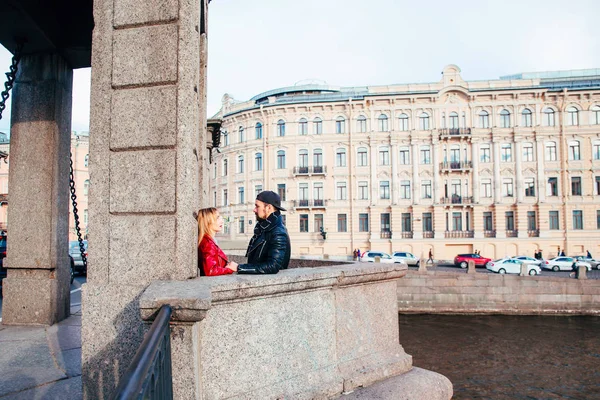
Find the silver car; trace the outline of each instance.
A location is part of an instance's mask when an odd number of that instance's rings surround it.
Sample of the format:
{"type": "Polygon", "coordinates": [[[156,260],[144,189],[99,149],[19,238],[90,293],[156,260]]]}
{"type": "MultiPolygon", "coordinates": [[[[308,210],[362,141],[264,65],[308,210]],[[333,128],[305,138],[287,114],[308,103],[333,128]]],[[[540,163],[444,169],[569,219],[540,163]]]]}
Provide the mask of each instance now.
{"type": "MultiPolygon", "coordinates": [[[[84,274],[87,272],[84,267],[83,261],[78,241],[69,241],[69,254],[72,258],[75,272],[79,272],[84,274]]],[[[88,241],[83,239],[84,251],[87,258],[88,246],[88,241]]]]}
{"type": "Polygon", "coordinates": [[[405,263],[410,266],[417,266],[417,268],[420,264],[420,258],[415,256],[412,254],[408,252],[395,252],[391,255],[395,263],[405,263]]]}

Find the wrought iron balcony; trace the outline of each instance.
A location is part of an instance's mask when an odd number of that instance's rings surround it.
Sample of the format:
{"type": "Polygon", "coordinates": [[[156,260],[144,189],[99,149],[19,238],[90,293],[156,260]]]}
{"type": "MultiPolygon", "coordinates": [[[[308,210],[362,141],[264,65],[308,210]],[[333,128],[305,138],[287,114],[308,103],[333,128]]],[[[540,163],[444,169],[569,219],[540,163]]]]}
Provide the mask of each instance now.
{"type": "Polygon", "coordinates": [[[413,237],[413,232],[411,231],[402,231],[401,233],[401,237],[407,239],[412,239],[413,237]]]}
{"type": "Polygon", "coordinates": [[[443,128],[438,130],[438,133],[439,131],[441,137],[458,136],[466,136],[471,135],[471,128],[443,128]]]}
{"type": "Polygon", "coordinates": [[[506,237],[518,237],[518,231],[516,230],[506,230],[506,237]]]}
{"type": "Polygon", "coordinates": [[[312,200],[305,199],[301,200],[296,200],[292,202],[294,208],[298,209],[299,208],[325,208],[327,204],[327,201],[322,199],[316,199],[312,200]]]}
{"type": "Polygon", "coordinates": [[[434,238],[434,236],[435,232],[433,231],[423,231],[423,238],[434,238]]]}
{"type": "Polygon", "coordinates": [[[381,231],[380,234],[380,238],[385,239],[390,239],[392,236],[392,232],[390,231],[381,231]]]}
{"type": "Polygon", "coordinates": [[[494,230],[484,230],[484,237],[487,238],[495,238],[496,236],[496,231],[494,230]]]}
{"type": "Polygon", "coordinates": [[[472,204],[473,200],[474,199],[470,196],[465,196],[453,195],[450,197],[444,197],[440,199],[440,203],[443,204],[472,204]]]}
{"type": "Polygon", "coordinates": [[[296,175],[325,175],[326,173],[326,167],[324,166],[297,166],[293,168],[293,174],[296,175]]]}
{"type": "Polygon", "coordinates": [[[293,173],[296,175],[308,175],[309,173],[309,167],[307,166],[298,166],[293,168],[293,173]]]}
{"type": "Polygon", "coordinates": [[[445,231],[445,238],[473,238],[474,236],[474,231],[445,231]]]}
{"type": "Polygon", "coordinates": [[[449,161],[451,162],[445,161],[447,162],[441,162],[440,164],[440,168],[441,170],[452,171],[460,171],[471,170],[472,168],[472,162],[470,161],[449,161]]]}
{"type": "Polygon", "coordinates": [[[539,237],[539,230],[528,230],[528,237],[539,237]]]}

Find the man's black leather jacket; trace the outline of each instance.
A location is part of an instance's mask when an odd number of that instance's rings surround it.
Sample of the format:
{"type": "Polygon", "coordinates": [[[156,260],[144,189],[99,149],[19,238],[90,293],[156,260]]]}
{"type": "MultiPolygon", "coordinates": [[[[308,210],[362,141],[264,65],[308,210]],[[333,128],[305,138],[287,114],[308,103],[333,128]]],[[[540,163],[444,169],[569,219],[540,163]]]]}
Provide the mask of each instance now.
{"type": "Polygon", "coordinates": [[[267,220],[257,222],[257,226],[255,229],[255,236],[250,243],[246,255],[248,258],[248,263],[239,265],[237,272],[241,274],[275,274],[281,269],[287,269],[289,263],[291,251],[291,245],[288,233],[282,221],[281,215],[278,211],[276,214],[271,214],[267,220]]]}

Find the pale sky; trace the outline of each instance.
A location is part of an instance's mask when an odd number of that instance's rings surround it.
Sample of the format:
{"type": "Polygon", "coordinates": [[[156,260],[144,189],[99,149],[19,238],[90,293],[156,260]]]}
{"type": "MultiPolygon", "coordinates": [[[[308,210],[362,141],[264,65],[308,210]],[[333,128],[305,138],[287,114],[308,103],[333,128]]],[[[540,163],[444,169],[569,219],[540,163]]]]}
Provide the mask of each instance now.
{"type": "MultiPolygon", "coordinates": [[[[212,0],[209,7],[208,112],[209,117],[219,110],[223,94],[228,93],[237,100],[245,101],[264,91],[295,84],[308,79],[323,81],[336,86],[359,86],[439,81],[444,65],[455,64],[461,68],[465,80],[485,80],[521,72],[592,68],[600,68],[600,36],[596,28],[600,14],[600,0],[506,0],[502,1],[470,0],[367,0],[212,0]]],[[[89,69],[75,71],[73,130],[89,130],[89,69]]],[[[7,71],[10,60],[8,52],[0,50],[0,71],[7,71]]],[[[9,112],[0,122],[0,131],[7,132],[9,112]]]]}

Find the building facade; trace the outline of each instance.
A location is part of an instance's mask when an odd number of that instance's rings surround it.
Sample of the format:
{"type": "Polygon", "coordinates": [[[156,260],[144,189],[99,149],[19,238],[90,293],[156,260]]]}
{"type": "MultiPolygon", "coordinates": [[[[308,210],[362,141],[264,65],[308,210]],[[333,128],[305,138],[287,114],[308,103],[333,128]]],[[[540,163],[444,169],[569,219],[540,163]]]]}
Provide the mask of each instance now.
{"type": "Polygon", "coordinates": [[[348,257],[354,250],[407,251],[423,257],[432,248],[435,259],[452,259],[456,254],[478,250],[489,258],[520,254],[531,255],[540,248],[546,258],[565,248],[566,254],[600,254],[600,69],[519,74],[488,81],[463,81],[458,66],[450,65],[444,68],[441,81],[433,83],[343,88],[314,84],[272,90],[240,103],[225,95],[218,116],[222,122],[219,152],[213,151],[210,168],[210,204],[219,207],[229,224],[220,241],[248,241],[256,218],[252,211],[256,192],[271,190],[279,192],[288,211],[284,213],[294,256],[348,257]]]}

